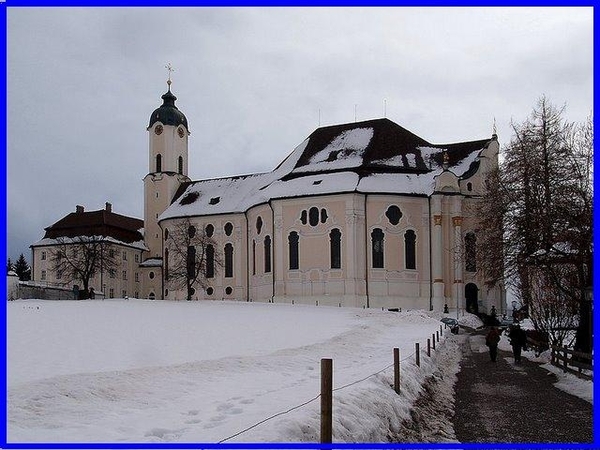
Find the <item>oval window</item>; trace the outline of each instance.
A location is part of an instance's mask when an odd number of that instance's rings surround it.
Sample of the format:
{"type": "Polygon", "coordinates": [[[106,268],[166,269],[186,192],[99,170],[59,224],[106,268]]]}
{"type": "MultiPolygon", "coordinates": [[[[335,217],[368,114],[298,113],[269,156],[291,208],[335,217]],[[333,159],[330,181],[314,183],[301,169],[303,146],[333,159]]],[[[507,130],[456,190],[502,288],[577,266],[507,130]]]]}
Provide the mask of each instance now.
{"type": "Polygon", "coordinates": [[[309,224],[314,227],[318,225],[319,221],[319,209],[315,207],[311,207],[309,211],[309,224]]]}
{"type": "Polygon", "coordinates": [[[214,233],[214,227],[212,224],[208,224],[205,228],[205,232],[207,237],[212,237],[214,233]]]}
{"type": "Polygon", "coordinates": [[[226,223],[224,227],[225,233],[227,236],[231,236],[233,229],[233,225],[229,222],[227,223],[226,223]]]}

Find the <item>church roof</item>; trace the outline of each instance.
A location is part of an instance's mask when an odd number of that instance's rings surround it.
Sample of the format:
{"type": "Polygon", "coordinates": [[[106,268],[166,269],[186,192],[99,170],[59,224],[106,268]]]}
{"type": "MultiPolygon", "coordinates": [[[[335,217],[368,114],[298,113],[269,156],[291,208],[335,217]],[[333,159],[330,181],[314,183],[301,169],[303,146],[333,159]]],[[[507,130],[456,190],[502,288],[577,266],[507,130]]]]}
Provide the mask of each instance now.
{"type": "Polygon", "coordinates": [[[153,123],[160,122],[165,125],[170,125],[175,126],[182,125],[189,131],[187,120],[184,114],[174,105],[177,98],[171,91],[169,87],[168,93],[162,94],[163,104],[151,114],[148,128],[152,127],[153,123]]]}
{"type": "Polygon", "coordinates": [[[72,238],[82,236],[103,236],[112,238],[117,241],[127,244],[137,243],[143,240],[142,230],[144,225],[142,220],[114,213],[109,203],[104,210],[92,211],[87,212],[80,206],[77,207],[77,211],[69,214],[50,226],[45,228],[46,232],[43,239],[72,238]]]}
{"type": "Polygon", "coordinates": [[[400,194],[426,196],[432,195],[435,187],[435,178],[444,171],[444,152],[448,155],[448,170],[461,178],[471,177],[478,168],[480,151],[487,147],[491,139],[449,144],[432,144],[407,130],[388,119],[378,119],[367,121],[330,126],[317,129],[302,143],[272,172],[189,182],[182,185],[169,208],[160,216],[160,220],[176,217],[244,212],[253,206],[275,199],[350,192],[400,194]]]}

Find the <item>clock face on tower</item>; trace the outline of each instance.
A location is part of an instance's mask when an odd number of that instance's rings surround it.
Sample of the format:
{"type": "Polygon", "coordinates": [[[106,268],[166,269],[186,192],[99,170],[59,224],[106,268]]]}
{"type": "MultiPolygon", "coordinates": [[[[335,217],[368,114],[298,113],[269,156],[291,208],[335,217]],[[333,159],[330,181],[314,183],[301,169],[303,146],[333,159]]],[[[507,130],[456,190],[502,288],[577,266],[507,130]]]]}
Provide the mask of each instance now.
{"type": "Polygon", "coordinates": [[[161,134],[163,130],[163,126],[159,124],[154,128],[154,131],[156,135],[160,135],[161,134]]]}
{"type": "Polygon", "coordinates": [[[183,128],[178,128],[178,134],[180,138],[183,138],[184,136],[184,132],[183,128]]]}

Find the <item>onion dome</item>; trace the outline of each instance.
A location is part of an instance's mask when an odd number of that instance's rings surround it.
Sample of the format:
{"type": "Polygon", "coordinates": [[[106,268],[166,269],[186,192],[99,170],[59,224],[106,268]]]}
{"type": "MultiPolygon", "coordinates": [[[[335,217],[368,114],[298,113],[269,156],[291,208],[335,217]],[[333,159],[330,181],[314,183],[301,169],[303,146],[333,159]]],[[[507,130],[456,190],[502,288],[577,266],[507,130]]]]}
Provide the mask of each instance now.
{"type": "Polygon", "coordinates": [[[175,105],[176,96],[170,92],[170,86],[168,92],[163,95],[162,94],[163,104],[152,113],[149,122],[149,129],[155,122],[160,122],[165,125],[177,126],[182,125],[188,130],[188,124],[185,116],[175,105]]]}

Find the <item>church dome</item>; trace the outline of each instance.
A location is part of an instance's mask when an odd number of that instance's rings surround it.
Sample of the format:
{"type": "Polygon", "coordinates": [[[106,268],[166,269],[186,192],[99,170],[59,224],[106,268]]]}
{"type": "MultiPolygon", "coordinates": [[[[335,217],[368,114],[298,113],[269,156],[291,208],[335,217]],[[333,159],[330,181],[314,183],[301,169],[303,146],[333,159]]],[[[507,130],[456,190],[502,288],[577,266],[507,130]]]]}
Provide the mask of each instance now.
{"type": "Polygon", "coordinates": [[[172,94],[169,88],[168,92],[163,95],[162,94],[163,104],[152,113],[149,122],[149,129],[155,122],[160,122],[165,125],[170,125],[174,126],[183,125],[187,131],[188,127],[187,120],[185,116],[175,105],[176,96],[172,94]]]}

